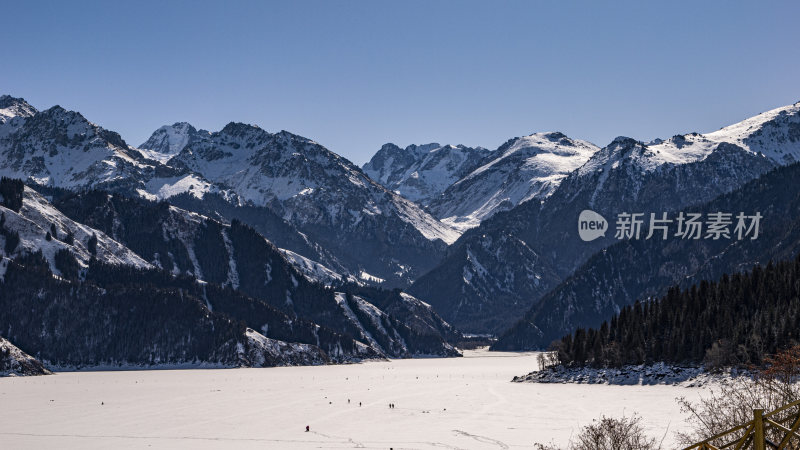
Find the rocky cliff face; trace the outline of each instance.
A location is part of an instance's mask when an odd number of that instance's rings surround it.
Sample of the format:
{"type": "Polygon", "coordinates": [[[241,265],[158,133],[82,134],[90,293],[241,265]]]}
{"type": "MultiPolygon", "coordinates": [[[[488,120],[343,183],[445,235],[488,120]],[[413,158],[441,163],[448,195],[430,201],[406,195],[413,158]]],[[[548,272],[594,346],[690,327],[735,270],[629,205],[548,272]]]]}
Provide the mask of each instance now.
{"type": "Polygon", "coordinates": [[[411,145],[403,149],[388,142],[362,167],[365,173],[388,189],[422,205],[428,205],[440,195],[449,186],[475,169],[491,152],[481,147],[473,148],[464,146],[442,145],[435,143],[423,145],[411,145]]]}

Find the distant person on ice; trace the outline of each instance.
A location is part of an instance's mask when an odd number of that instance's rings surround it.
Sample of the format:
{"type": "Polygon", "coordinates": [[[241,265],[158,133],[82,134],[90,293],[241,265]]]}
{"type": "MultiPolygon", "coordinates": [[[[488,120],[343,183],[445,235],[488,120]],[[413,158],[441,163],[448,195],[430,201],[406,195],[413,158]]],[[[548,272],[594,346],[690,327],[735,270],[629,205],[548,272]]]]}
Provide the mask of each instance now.
{"type": "Polygon", "coordinates": [[[310,427],[311,426],[307,425],[305,431],[308,432],[310,431],[310,427]]]}

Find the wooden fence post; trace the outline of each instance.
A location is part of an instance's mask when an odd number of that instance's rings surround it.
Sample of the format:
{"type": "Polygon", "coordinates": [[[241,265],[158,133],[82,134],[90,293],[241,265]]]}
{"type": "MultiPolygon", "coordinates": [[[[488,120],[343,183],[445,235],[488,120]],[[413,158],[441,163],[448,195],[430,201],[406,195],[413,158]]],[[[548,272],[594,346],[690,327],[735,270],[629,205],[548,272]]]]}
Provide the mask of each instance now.
{"type": "Polygon", "coordinates": [[[754,450],[766,450],[766,440],[765,438],[763,417],[764,409],[754,409],[754,450]]]}

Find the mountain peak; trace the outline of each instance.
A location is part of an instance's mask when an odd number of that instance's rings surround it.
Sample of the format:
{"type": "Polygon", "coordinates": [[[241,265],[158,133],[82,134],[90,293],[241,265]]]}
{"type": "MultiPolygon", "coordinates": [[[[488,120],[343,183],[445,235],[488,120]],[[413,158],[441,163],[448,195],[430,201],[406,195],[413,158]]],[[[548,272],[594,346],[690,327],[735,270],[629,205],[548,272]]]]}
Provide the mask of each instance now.
{"type": "Polygon", "coordinates": [[[382,152],[393,152],[402,151],[402,148],[397,145],[393,143],[386,143],[381,146],[379,153],[382,152]]]}
{"type": "Polygon", "coordinates": [[[0,96],[0,109],[8,108],[14,106],[25,105],[30,106],[28,102],[23,98],[18,98],[8,95],[4,95],[0,96]]]}
{"type": "Polygon", "coordinates": [[[200,133],[197,129],[187,122],[177,122],[171,125],[165,125],[159,128],[143,143],[138,148],[141,153],[149,159],[165,162],[178,153],[189,144],[196,135],[200,133]]]}
{"type": "Polygon", "coordinates": [[[543,199],[549,196],[567,174],[581,166],[600,149],[588,142],[567,137],[563,132],[536,133],[510,139],[503,144],[476,168],[449,187],[442,196],[430,204],[431,211],[444,222],[463,230],[477,226],[481,222],[499,211],[506,210],[533,198],[543,199]]]}
{"type": "MultiPolygon", "coordinates": [[[[522,151],[525,155],[532,156],[537,154],[550,153],[560,155],[574,154],[575,152],[593,154],[598,148],[590,143],[585,141],[575,140],[570,138],[562,132],[554,131],[556,132],[545,132],[535,133],[525,136],[512,138],[505,142],[502,146],[498,148],[497,158],[508,156],[522,151]]],[[[516,157],[524,157],[521,154],[516,157]]]]}
{"type": "Polygon", "coordinates": [[[253,131],[266,132],[259,127],[260,126],[239,122],[228,122],[219,133],[228,135],[234,137],[240,137],[246,134],[252,133],[253,131]]]}
{"type": "MultiPolygon", "coordinates": [[[[193,127],[190,123],[183,121],[181,122],[176,122],[172,124],[169,128],[170,128],[178,130],[187,130],[196,131],[195,127],[193,127]]],[[[169,126],[164,126],[160,128],[168,128],[168,127],[169,126]]]]}
{"type": "Polygon", "coordinates": [[[618,136],[612,140],[608,147],[617,148],[630,148],[642,143],[632,138],[625,136],[618,136]]]}
{"type": "Polygon", "coordinates": [[[450,185],[475,168],[490,152],[480,147],[473,148],[462,145],[443,145],[434,142],[420,145],[412,144],[403,149],[392,143],[384,144],[378,152],[362,167],[365,173],[388,189],[410,200],[426,204],[441,193],[450,185]]]}
{"type": "Polygon", "coordinates": [[[53,119],[59,119],[65,121],[78,121],[83,122],[90,123],[81,113],[77,111],[69,110],[59,105],[55,105],[40,112],[43,116],[49,117],[53,119]]]}
{"type": "Polygon", "coordinates": [[[0,124],[5,120],[2,119],[9,119],[15,117],[29,117],[34,115],[37,111],[37,110],[22,98],[16,98],[9,95],[2,95],[0,98],[0,124]]]}

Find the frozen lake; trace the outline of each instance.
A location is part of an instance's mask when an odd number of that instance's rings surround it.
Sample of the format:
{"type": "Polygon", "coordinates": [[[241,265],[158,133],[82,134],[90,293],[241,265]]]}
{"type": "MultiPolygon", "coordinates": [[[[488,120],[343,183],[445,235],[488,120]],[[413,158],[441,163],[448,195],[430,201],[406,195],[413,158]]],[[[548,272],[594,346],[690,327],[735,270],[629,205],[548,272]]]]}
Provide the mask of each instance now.
{"type": "Polygon", "coordinates": [[[176,370],[60,373],[54,376],[0,379],[0,448],[183,448],[187,449],[236,448],[455,448],[530,448],[533,442],[566,443],[572,433],[602,414],[617,416],[639,411],[652,433],[662,437],[668,424],[667,445],[672,441],[673,432],[685,426],[675,397],[697,398],[701,389],[670,386],[559,385],[511,383],[510,378],[536,369],[535,354],[499,353],[472,350],[464,358],[399,360],[338,366],[250,369],[176,370]]]}

